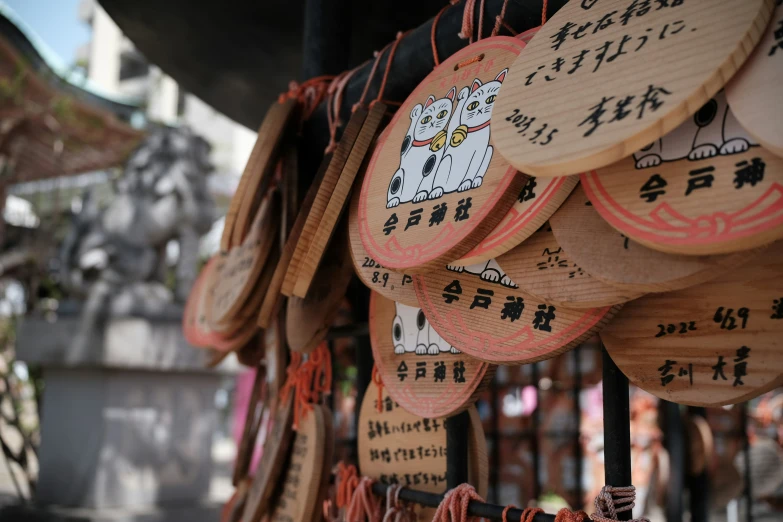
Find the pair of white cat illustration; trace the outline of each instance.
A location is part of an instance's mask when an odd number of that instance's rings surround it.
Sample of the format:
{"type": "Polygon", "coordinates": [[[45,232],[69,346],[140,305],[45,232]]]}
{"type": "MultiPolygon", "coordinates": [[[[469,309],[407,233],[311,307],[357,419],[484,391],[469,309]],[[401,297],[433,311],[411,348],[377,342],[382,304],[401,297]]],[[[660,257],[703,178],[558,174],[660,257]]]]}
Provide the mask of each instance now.
{"type": "Polygon", "coordinates": [[[396,354],[413,353],[420,355],[437,355],[441,353],[460,353],[440,336],[429,323],[421,309],[395,302],[396,312],[392,327],[392,337],[396,354]]]}
{"type": "Polygon", "coordinates": [[[722,90],[689,119],[671,132],[634,154],[637,170],[659,165],[663,162],[676,161],[686,159],[694,161],[721,155],[741,153],[758,144],[744,129],[730,110],[724,93],[722,90]]]}
{"type": "Polygon", "coordinates": [[[504,69],[491,81],[484,84],[476,77],[470,87],[463,87],[457,95],[456,87],[452,87],[443,98],[437,99],[431,94],[423,105],[416,104],[410,114],[410,125],[402,144],[399,167],[391,179],[387,193],[387,209],[403,203],[437,199],[445,194],[457,191],[463,192],[481,186],[493,154],[493,148],[490,144],[490,122],[493,106],[508,69],[504,69]],[[453,106],[455,95],[457,99],[456,111],[453,106]]]}

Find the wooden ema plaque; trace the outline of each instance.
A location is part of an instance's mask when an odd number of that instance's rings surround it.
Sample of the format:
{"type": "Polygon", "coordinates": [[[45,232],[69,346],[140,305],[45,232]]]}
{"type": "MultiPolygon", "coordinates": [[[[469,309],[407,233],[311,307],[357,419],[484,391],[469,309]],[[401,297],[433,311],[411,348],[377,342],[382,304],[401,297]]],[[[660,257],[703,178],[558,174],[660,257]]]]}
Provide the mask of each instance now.
{"type": "Polygon", "coordinates": [[[336,225],[341,216],[357,174],[385,116],[386,106],[380,102],[371,107],[345,163],[336,185],[328,200],[328,203],[313,235],[306,255],[300,264],[298,277],[294,289],[294,295],[302,298],[306,296],[336,225]]]}
{"type": "Polygon", "coordinates": [[[276,201],[273,193],[269,193],[256,214],[251,230],[241,245],[234,247],[226,254],[221,254],[216,265],[212,293],[208,293],[208,308],[207,319],[213,327],[231,322],[248,299],[257,282],[271,249],[277,231],[270,216],[275,215],[276,201]]]}
{"type": "Polygon", "coordinates": [[[527,239],[546,222],[549,217],[559,208],[578,183],[578,178],[574,176],[555,178],[539,178],[529,177],[511,209],[493,231],[466,255],[451,264],[464,266],[486,261],[504,254],[527,239]]]}
{"type": "MultiPolygon", "coordinates": [[[[449,421],[445,418],[426,419],[408,412],[392,399],[384,387],[382,391],[381,412],[378,411],[378,386],[372,381],[366,390],[361,406],[358,427],[358,461],[360,474],[377,480],[385,484],[396,484],[421,491],[440,494],[447,490],[446,479],[446,433],[449,421]]],[[[488,466],[486,442],[480,417],[475,407],[471,406],[468,410],[470,418],[470,427],[468,435],[468,482],[475,485],[480,496],[486,495],[488,484],[488,466]]],[[[436,508],[426,508],[416,503],[415,508],[418,520],[431,520],[436,508]]]]}
{"type": "Polygon", "coordinates": [[[360,237],[359,230],[358,211],[360,192],[357,188],[352,195],[349,209],[348,226],[348,233],[350,241],[350,252],[355,272],[363,284],[372,290],[391,300],[402,303],[409,306],[418,307],[418,303],[413,285],[413,277],[384,267],[370,256],[365,249],[360,237]]]}
{"type": "Polygon", "coordinates": [[[350,253],[347,247],[346,227],[342,226],[330,245],[305,299],[293,296],[288,299],[286,317],[286,335],[289,348],[293,351],[309,353],[324,339],[339,310],[339,304],[344,297],[353,272],[353,268],[349,258],[350,253]]]}
{"type": "Polygon", "coordinates": [[[243,516],[241,522],[258,522],[269,510],[273,494],[284,469],[292,439],[293,406],[294,396],[293,391],[280,405],[275,414],[272,427],[264,443],[263,452],[249,491],[243,516]]]}
{"type": "Polygon", "coordinates": [[[205,348],[210,347],[213,339],[210,336],[211,331],[206,324],[206,319],[203,312],[206,295],[207,287],[211,285],[210,279],[213,275],[217,261],[217,257],[212,257],[203,266],[192,287],[183,312],[183,335],[188,343],[194,346],[205,348]]]}
{"type": "Polygon", "coordinates": [[[776,9],[762,39],[745,64],[726,86],[726,95],[734,113],[739,121],[748,132],[766,148],[779,156],[783,156],[783,106],[779,101],[779,90],[783,82],[783,5],[778,0],[776,9]]]}
{"type": "Polygon", "coordinates": [[[772,12],[773,0],[698,0],[643,3],[637,0],[589,0],[568,3],[549,20],[515,61],[492,117],[498,151],[514,166],[529,175],[548,177],[574,174],[608,165],[647,145],[678,126],[720,89],[745,60],[759,40],[772,12]]]}
{"type": "Polygon", "coordinates": [[[559,245],[549,225],[545,225],[524,242],[498,258],[497,262],[511,279],[518,285],[520,289],[544,302],[559,306],[577,309],[586,309],[621,304],[641,296],[643,292],[631,292],[605,283],[593,277],[574,261],[572,257],[559,245]]]}
{"type": "Polygon", "coordinates": [[[373,291],[370,300],[370,334],[374,360],[388,394],[408,412],[426,418],[447,417],[463,411],[473,404],[494,373],[494,366],[467,356],[444,341],[431,326],[420,309],[389,300],[373,291]]]}
{"type": "Polygon", "coordinates": [[[666,253],[651,249],[631,240],[604,220],[595,209],[580,184],[550,220],[551,227],[557,241],[575,262],[594,278],[630,292],[658,292],[676,290],[704,282],[717,277],[728,270],[752,259],[758,253],[754,251],[712,256],[690,256],[666,253]]]}
{"type": "MultiPolygon", "coordinates": [[[[325,156],[321,168],[325,170],[317,191],[310,207],[307,211],[307,216],[297,242],[283,283],[282,292],[289,297],[293,295],[300,275],[303,270],[303,262],[306,257],[327,207],[334,192],[351,151],[360,134],[368,114],[365,109],[359,108],[351,116],[333,154],[325,156]]],[[[305,210],[304,204],[300,212],[305,210]]],[[[300,292],[295,295],[302,296],[300,292]]]]}
{"type": "Polygon", "coordinates": [[[419,85],[398,110],[384,134],[379,138],[364,179],[359,206],[359,227],[361,239],[369,256],[384,266],[396,269],[431,269],[459,258],[466,254],[497,226],[512,206],[525,182],[525,177],[509,166],[506,160],[493,149],[490,125],[490,116],[510,65],[525,45],[521,40],[507,37],[493,37],[478,42],[456,53],[436,67],[419,85]]]}
{"type": "Polygon", "coordinates": [[[612,358],[635,385],[663,399],[682,404],[701,406],[716,406],[746,401],[783,383],[783,288],[783,243],[776,243],[755,260],[724,275],[719,279],[678,291],[660,294],[650,294],[626,305],[600,335],[612,358]]]}
{"type": "Polygon", "coordinates": [[[725,103],[725,96],[721,93],[704,106],[692,119],[659,142],[608,167],[581,175],[582,185],[595,208],[610,225],[630,238],[653,249],[671,253],[694,255],[718,254],[745,250],[769,243],[783,236],[783,159],[760,147],[739,125],[725,103]],[[710,121],[706,128],[698,125],[710,121]]]}
{"type": "Polygon", "coordinates": [[[464,267],[447,267],[414,277],[415,288],[420,305],[428,321],[442,338],[468,355],[481,360],[502,364],[528,363],[552,357],[580,343],[602,328],[615,312],[615,308],[609,306],[582,310],[568,309],[545,302],[521,291],[502,270],[494,259],[485,263],[464,267]]]}
{"type": "Polygon", "coordinates": [[[288,122],[293,114],[296,105],[295,100],[289,99],[282,103],[274,103],[267,112],[258,131],[258,136],[226,215],[223,233],[221,240],[221,251],[226,252],[233,246],[240,244],[248,230],[248,225],[257,211],[259,203],[258,194],[263,194],[266,190],[277,150],[284,134],[288,122]]]}
{"type": "Polygon", "coordinates": [[[269,522],[312,522],[321,507],[319,501],[321,494],[324,468],[327,456],[331,460],[332,445],[327,443],[332,436],[328,434],[332,429],[330,411],[315,403],[300,421],[298,430],[294,434],[291,450],[281,485],[282,489],[269,516],[269,522]]]}

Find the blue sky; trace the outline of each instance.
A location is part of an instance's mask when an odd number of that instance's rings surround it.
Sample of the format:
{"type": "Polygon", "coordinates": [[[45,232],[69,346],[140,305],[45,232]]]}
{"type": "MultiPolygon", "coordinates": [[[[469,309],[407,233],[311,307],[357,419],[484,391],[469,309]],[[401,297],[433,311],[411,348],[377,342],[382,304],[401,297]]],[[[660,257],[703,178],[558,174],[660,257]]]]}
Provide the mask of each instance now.
{"type": "Polygon", "coordinates": [[[74,63],[76,49],[89,41],[90,33],[90,28],[78,19],[78,7],[81,0],[0,0],[10,7],[62,60],[67,66],[74,63]]]}

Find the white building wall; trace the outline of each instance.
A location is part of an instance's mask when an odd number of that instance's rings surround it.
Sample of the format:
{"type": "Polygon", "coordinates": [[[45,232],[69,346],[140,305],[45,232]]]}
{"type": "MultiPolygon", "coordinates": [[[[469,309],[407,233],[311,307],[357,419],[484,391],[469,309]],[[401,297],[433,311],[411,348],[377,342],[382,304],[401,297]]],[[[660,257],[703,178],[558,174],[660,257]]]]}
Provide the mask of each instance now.
{"type": "Polygon", "coordinates": [[[119,94],[120,61],[122,38],[122,33],[118,27],[103,9],[97,3],[92,10],[91,24],[93,32],[88,54],[88,78],[112,94],[119,94]]]}

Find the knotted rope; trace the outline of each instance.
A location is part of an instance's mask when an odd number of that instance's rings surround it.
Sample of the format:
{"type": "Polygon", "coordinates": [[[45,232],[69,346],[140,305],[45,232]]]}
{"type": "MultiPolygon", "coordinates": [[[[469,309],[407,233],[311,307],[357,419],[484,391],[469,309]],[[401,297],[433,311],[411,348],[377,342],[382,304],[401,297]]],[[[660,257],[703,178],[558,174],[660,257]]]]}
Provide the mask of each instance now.
{"type": "MultiPolygon", "coordinates": [[[[595,504],[596,511],[590,518],[595,522],[612,522],[618,520],[618,514],[627,511],[631,511],[635,505],[635,486],[618,487],[610,486],[604,486],[596,497],[595,504]]],[[[638,519],[633,519],[632,522],[650,522],[643,517],[638,519]]]]}
{"type": "Polygon", "coordinates": [[[456,487],[448,491],[439,505],[433,518],[433,522],[467,522],[468,519],[476,520],[480,517],[468,517],[468,505],[471,500],[484,502],[484,500],[476,491],[473,486],[466,484],[461,484],[456,487]]]}
{"type": "Polygon", "coordinates": [[[357,486],[352,496],[351,501],[346,513],[346,522],[381,522],[381,500],[373,494],[372,487],[375,481],[368,477],[362,477],[357,486]]]}
{"type": "Polygon", "coordinates": [[[386,512],[383,518],[383,522],[416,522],[417,518],[412,506],[402,503],[398,497],[402,487],[397,484],[393,484],[388,487],[386,494],[386,512]]]}

